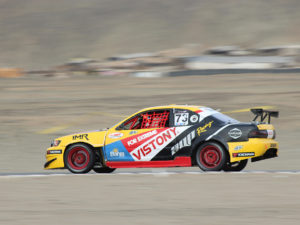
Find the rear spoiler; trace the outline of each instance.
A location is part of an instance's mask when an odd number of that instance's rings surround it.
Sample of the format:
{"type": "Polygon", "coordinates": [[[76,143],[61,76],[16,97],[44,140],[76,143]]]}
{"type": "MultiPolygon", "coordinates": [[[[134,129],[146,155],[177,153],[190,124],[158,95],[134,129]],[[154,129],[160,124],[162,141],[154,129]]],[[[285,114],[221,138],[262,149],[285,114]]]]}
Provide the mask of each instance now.
{"type": "Polygon", "coordinates": [[[251,110],[251,111],[255,116],[253,120],[254,121],[256,121],[257,118],[260,117],[260,121],[259,122],[263,123],[266,118],[268,117],[268,123],[269,125],[271,121],[271,117],[279,117],[279,112],[277,111],[268,111],[261,108],[254,108],[249,110],[251,110]]]}

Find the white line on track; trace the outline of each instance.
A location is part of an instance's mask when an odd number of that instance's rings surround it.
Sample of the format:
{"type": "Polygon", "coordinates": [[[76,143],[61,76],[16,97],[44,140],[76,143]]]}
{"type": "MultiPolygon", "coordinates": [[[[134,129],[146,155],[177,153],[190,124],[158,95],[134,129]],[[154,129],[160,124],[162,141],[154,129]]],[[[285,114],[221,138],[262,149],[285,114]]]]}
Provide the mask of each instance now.
{"type": "Polygon", "coordinates": [[[99,174],[95,173],[83,174],[61,173],[57,173],[49,174],[51,173],[39,174],[30,173],[26,174],[0,174],[0,179],[3,178],[30,178],[49,177],[70,176],[89,176],[102,175],[106,176],[123,175],[147,175],[160,176],[164,176],[180,174],[196,175],[221,174],[243,174],[241,175],[250,174],[270,174],[270,175],[274,174],[295,175],[300,175],[300,171],[244,171],[240,172],[117,172],[109,174],[99,174]]]}

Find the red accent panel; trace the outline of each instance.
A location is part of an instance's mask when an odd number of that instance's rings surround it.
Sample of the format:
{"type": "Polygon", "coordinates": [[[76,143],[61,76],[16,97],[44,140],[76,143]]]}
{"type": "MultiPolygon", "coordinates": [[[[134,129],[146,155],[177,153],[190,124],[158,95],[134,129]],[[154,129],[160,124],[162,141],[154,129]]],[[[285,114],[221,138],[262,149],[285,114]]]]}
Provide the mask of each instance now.
{"type": "Polygon", "coordinates": [[[202,110],[199,110],[195,111],[195,113],[199,113],[203,111],[202,110]]]}
{"type": "Polygon", "coordinates": [[[122,140],[123,145],[124,145],[128,152],[130,152],[141,145],[142,144],[147,141],[154,137],[165,130],[169,129],[167,128],[163,129],[158,129],[152,130],[135,135],[129,137],[122,140]]]}
{"type": "Polygon", "coordinates": [[[189,157],[178,157],[173,160],[159,161],[136,161],[116,162],[107,162],[106,165],[111,168],[144,168],[163,167],[174,167],[178,166],[183,167],[187,167],[191,166],[191,158],[189,157]]]}

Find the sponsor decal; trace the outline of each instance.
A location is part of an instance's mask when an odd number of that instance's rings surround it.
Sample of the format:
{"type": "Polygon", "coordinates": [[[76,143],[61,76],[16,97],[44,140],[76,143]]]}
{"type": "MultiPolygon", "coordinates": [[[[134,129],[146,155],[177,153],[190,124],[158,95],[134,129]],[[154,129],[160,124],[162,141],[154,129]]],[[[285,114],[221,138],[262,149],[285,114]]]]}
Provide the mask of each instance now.
{"type": "Polygon", "coordinates": [[[239,145],[235,147],[234,150],[238,150],[236,151],[243,149],[243,145],[239,145]]]}
{"type": "Polygon", "coordinates": [[[175,126],[184,126],[188,125],[188,123],[189,113],[175,113],[174,116],[175,126]]]}
{"type": "Polygon", "coordinates": [[[236,128],[232,129],[228,132],[228,134],[231,138],[236,139],[240,138],[242,135],[242,131],[240,129],[236,128]]]}
{"type": "Polygon", "coordinates": [[[48,149],[47,154],[62,154],[62,150],[49,150],[48,149]]]}
{"type": "Polygon", "coordinates": [[[81,139],[89,140],[88,135],[89,134],[78,134],[80,135],[75,135],[71,138],[74,140],[80,139],[83,140],[81,139]]]}
{"type": "Polygon", "coordinates": [[[196,115],[192,115],[190,118],[191,123],[196,123],[198,120],[198,116],[196,115]]]}
{"type": "Polygon", "coordinates": [[[253,152],[244,152],[240,153],[233,153],[232,156],[235,157],[246,157],[255,156],[255,153],[253,152]]]}
{"type": "Polygon", "coordinates": [[[131,135],[139,133],[136,131],[130,131],[129,134],[131,135]]]}
{"type": "Polygon", "coordinates": [[[122,157],[120,158],[125,157],[125,153],[123,152],[118,152],[120,151],[116,148],[114,149],[110,152],[110,157],[122,157]]]}
{"type": "Polygon", "coordinates": [[[144,133],[139,136],[128,141],[127,140],[127,144],[129,147],[133,145],[137,144],[142,141],[148,138],[149,137],[156,135],[159,132],[156,130],[152,130],[152,131],[145,133],[144,133]]]}
{"type": "Polygon", "coordinates": [[[181,149],[185,147],[191,146],[191,143],[192,141],[195,137],[195,130],[193,131],[186,136],[171,148],[171,154],[173,155],[181,149]]]}
{"type": "Polygon", "coordinates": [[[104,151],[107,158],[107,161],[134,161],[132,157],[127,150],[123,144],[121,140],[116,140],[116,141],[104,146],[104,151]]]}
{"type": "Polygon", "coordinates": [[[108,135],[109,138],[114,139],[120,138],[125,134],[118,132],[114,133],[112,133],[108,135]]]}
{"type": "Polygon", "coordinates": [[[206,132],[208,128],[211,128],[213,121],[211,121],[207,123],[203,126],[198,128],[197,129],[197,133],[199,137],[201,134],[206,132]]]}
{"type": "Polygon", "coordinates": [[[172,141],[176,138],[176,136],[180,134],[190,127],[191,126],[187,126],[185,127],[176,127],[165,129],[160,132],[159,132],[154,136],[144,142],[136,148],[131,151],[129,150],[131,155],[135,161],[148,161],[150,160],[162,150],[172,141]]]}

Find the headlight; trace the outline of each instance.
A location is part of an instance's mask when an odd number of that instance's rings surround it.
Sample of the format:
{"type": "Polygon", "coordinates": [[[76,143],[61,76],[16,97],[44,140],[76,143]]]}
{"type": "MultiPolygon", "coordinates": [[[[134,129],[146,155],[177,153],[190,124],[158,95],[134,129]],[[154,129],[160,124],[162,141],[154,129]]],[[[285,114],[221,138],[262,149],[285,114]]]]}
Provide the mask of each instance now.
{"type": "Polygon", "coordinates": [[[51,147],[55,147],[59,145],[61,141],[59,140],[53,140],[51,143],[51,147]]]}

